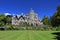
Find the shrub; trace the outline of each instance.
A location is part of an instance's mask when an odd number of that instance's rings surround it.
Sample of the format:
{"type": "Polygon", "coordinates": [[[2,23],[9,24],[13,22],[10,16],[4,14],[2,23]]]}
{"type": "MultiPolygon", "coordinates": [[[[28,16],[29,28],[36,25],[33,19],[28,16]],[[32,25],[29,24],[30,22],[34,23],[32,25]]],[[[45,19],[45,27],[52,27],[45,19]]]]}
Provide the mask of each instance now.
{"type": "Polygon", "coordinates": [[[58,26],[56,30],[56,31],[60,31],[60,26],[58,26]]]}

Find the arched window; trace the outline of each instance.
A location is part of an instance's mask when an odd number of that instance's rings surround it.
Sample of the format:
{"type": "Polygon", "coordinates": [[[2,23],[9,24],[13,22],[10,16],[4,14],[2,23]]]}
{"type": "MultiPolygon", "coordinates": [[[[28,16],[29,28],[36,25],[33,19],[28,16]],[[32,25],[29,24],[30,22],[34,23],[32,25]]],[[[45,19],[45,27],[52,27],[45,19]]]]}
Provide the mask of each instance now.
{"type": "Polygon", "coordinates": [[[33,26],[32,22],[31,25],[32,26],[33,26]]]}

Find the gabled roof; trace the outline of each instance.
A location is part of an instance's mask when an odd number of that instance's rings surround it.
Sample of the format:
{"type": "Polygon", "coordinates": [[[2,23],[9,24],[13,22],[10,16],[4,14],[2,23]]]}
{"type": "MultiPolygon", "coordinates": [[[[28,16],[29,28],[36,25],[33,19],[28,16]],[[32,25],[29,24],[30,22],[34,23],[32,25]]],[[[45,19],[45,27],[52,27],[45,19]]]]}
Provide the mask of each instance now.
{"type": "Polygon", "coordinates": [[[21,18],[25,20],[25,18],[22,14],[19,18],[16,16],[17,20],[19,20],[21,18]]]}

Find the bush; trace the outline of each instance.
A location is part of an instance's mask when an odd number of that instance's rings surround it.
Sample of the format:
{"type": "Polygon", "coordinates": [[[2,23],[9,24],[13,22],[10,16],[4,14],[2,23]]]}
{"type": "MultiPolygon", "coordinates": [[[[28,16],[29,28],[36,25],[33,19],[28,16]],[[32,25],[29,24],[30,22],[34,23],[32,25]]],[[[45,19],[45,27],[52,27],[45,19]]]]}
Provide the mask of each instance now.
{"type": "Polygon", "coordinates": [[[60,26],[58,26],[56,30],[56,31],[60,31],[60,26]]]}

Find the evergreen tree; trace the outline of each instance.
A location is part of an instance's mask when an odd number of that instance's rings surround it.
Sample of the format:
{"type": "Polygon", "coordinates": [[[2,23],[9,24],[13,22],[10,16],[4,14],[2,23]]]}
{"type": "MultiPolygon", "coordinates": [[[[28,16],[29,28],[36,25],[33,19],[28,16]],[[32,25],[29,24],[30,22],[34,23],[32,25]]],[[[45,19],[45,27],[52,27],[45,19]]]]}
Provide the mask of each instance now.
{"type": "Polygon", "coordinates": [[[45,17],[42,19],[43,24],[46,25],[50,25],[50,21],[48,17],[47,16],[43,16],[45,17]]]}
{"type": "Polygon", "coordinates": [[[57,7],[57,12],[55,12],[53,16],[51,18],[51,22],[52,26],[54,26],[55,27],[60,25],[60,6],[57,7]]]}

